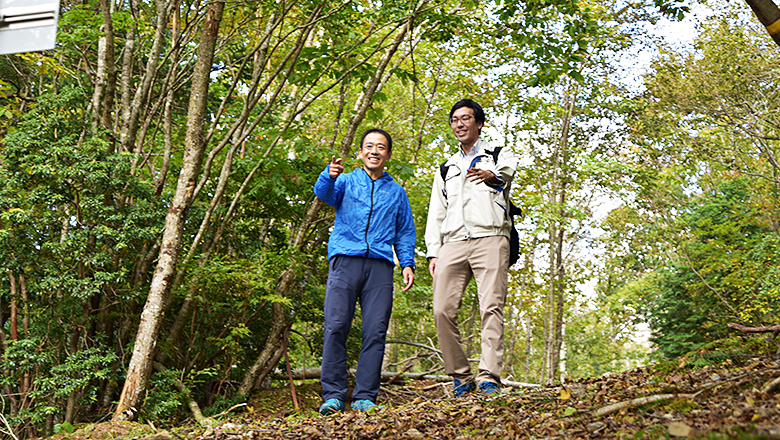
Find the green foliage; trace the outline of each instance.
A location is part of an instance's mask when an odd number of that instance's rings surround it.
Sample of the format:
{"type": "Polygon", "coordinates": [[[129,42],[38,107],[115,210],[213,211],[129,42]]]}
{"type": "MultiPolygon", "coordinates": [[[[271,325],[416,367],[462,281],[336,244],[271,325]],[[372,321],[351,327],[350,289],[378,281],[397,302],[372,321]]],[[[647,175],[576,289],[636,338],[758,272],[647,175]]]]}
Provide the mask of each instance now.
{"type": "Polygon", "coordinates": [[[186,416],[182,411],[186,406],[185,395],[176,387],[175,383],[180,380],[181,371],[167,370],[164,372],[153,375],[150,381],[150,386],[144,402],[144,413],[146,417],[156,422],[162,422],[169,423],[175,421],[177,418],[186,416]]]}
{"type": "Polygon", "coordinates": [[[79,351],[67,357],[59,364],[52,366],[48,377],[40,377],[35,381],[39,391],[32,393],[33,396],[42,396],[50,394],[55,398],[64,398],[72,393],[79,392],[81,398],[93,401],[97,399],[99,387],[95,386],[108,380],[116,380],[112,373],[114,372],[112,366],[118,359],[114,353],[105,351],[105,348],[94,347],[85,350],[79,351]]]}
{"type": "Polygon", "coordinates": [[[54,433],[54,434],[67,433],[69,434],[74,432],[75,429],[72,424],[66,422],[62,423],[55,424],[53,429],[54,433]]]}
{"type": "MultiPolygon", "coordinates": [[[[47,416],[63,413],[59,404],[74,395],[78,404],[89,405],[95,403],[101,391],[107,382],[116,381],[115,370],[116,355],[102,347],[95,347],[79,351],[61,359],[40,341],[29,339],[20,339],[9,344],[0,361],[0,368],[4,371],[13,371],[13,375],[4,375],[1,384],[7,387],[13,386],[26,376],[33,378],[33,389],[29,393],[29,397],[34,404],[12,418],[14,422],[20,422],[26,418],[35,423],[41,423],[47,416]]],[[[66,424],[62,429],[68,429],[66,424]]]]}
{"type": "Polygon", "coordinates": [[[20,339],[11,342],[2,354],[2,368],[6,371],[13,371],[15,375],[4,375],[0,380],[3,385],[8,386],[13,384],[22,375],[36,371],[40,368],[48,368],[51,364],[53,360],[50,352],[41,349],[41,341],[30,339],[20,339]]]}
{"type": "MultiPolygon", "coordinates": [[[[728,7],[704,24],[701,36],[696,40],[696,54],[663,48],[646,79],[647,93],[629,108],[632,146],[626,157],[633,174],[629,188],[635,195],[624,199],[626,205],[613,213],[604,225],[609,234],[609,257],[603,280],[605,290],[614,292],[640,306],[636,311],[650,326],[656,359],[686,356],[728,335],[727,323],[763,325],[777,323],[778,292],[774,289],[778,239],[776,169],[774,162],[778,116],[772,101],[776,100],[776,77],[768,73],[776,61],[776,50],[752,24],[754,18],[728,7]]],[[[680,14],[680,3],[667,5],[672,14],[680,14]]]]}
{"type": "Polygon", "coordinates": [[[714,193],[701,195],[688,215],[691,239],[683,243],[685,259],[658,272],[647,287],[645,310],[654,333],[652,340],[659,346],[659,354],[668,357],[677,357],[725,335],[725,324],[732,321],[745,322],[771,322],[777,319],[775,312],[780,300],[776,290],[771,286],[776,276],[772,261],[778,257],[777,237],[753,210],[759,208],[752,203],[753,187],[746,178],[726,179],[714,193]]]}

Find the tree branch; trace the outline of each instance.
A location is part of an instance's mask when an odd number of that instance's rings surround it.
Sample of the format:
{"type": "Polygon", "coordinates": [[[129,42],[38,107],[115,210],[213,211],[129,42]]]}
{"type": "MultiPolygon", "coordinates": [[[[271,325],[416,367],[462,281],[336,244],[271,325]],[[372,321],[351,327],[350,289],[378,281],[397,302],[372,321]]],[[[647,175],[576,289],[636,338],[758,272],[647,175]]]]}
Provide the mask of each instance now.
{"type": "Polygon", "coordinates": [[[735,323],[728,323],[727,326],[732,329],[740,331],[744,333],[767,333],[771,332],[776,334],[780,332],[780,325],[769,326],[755,327],[749,327],[735,323]]]}

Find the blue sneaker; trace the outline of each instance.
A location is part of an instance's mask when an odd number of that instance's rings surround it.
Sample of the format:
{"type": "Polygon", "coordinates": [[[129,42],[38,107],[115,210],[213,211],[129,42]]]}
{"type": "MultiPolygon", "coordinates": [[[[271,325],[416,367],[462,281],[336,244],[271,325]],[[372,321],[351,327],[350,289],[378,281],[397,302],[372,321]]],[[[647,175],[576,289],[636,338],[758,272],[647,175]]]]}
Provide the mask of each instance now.
{"type": "Polygon", "coordinates": [[[501,393],[501,389],[497,383],[490,381],[486,381],[479,384],[479,391],[484,393],[489,396],[493,396],[497,395],[501,393]]]}
{"type": "Polygon", "coordinates": [[[350,406],[352,410],[364,412],[374,409],[379,409],[375,403],[369,400],[362,399],[360,400],[352,401],[350,406]]]}
{"type": "Polygon", "coordinates": [[[457,378],[453,378],[453,393],[454,397],[461,397],[475,390],[475,386],[474,382],[470,380],[464,383],[457,378]]]}
{"type": "Polygon", "coordinates": [[[327,400],[321,405],[319,409],[319,413],[324,416],[333,414],[340,411],[343,411],[345,407],[344,401],[334,398],[332,398],[327,400]]]}

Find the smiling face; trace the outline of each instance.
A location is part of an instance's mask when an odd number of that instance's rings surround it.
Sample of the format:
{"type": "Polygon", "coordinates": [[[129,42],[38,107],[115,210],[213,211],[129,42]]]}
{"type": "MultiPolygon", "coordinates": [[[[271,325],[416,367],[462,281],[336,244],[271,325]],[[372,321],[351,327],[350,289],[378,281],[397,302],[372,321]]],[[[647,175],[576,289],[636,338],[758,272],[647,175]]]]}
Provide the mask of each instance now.
{"type": "Polygon", "coordinates": [[[483,126],[483,122],[478,122],[474,115],[474,111],[468,107],[460,107],[453,112],[450,121],[453,132],[455,136],[467,152],[473,146],[479,137],[480,130],[483,126]]]}
{"type": "Polygon", "coordinates": [[[373,179],[377,179],[383,175],[385,164],[391,157],[391,152],[387,138],[383,134],[376,132],[370,132],[364,138],[359,153],[359,158],[363,161],[365,170],[373,179]]]}

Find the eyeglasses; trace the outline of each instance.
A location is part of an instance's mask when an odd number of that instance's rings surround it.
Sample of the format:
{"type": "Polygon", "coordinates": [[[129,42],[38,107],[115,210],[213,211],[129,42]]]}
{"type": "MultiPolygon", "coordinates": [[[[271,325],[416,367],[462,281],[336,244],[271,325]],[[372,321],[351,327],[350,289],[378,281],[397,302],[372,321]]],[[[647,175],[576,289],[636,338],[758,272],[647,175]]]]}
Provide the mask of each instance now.
{"type": "Polygon", "coordinates": [[[473,116],[469,115],[465,115],[461,117],[460,118],[456,117],[451,118],[450,121],[451,125],[457,125],[459,121],[464,123],[462,124],[468,124],[473,118],[473,116]]]}

